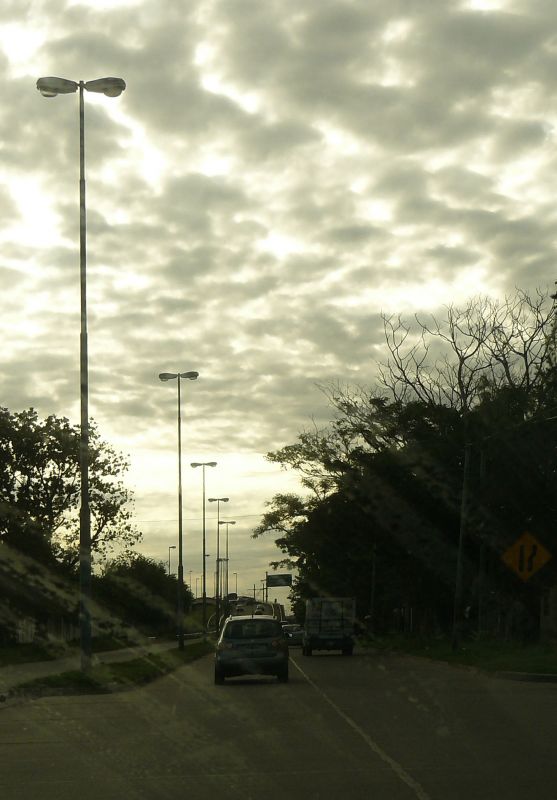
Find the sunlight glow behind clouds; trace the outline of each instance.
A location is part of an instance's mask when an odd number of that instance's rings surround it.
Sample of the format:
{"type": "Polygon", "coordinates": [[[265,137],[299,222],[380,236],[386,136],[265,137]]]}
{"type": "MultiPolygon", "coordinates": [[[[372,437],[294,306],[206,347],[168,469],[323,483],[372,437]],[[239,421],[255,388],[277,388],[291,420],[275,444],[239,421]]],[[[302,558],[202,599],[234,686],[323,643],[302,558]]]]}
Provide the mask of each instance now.
{"type": "MultiPolygon", "coordinates": [[[[45,187],[40,177],[29,174],[8,176],[5,172],[2,180],[8,183],[10,192],[17,206],[21,219],[13,225],[0,230],[0,240],[15,242],[37,248],[48,248],[64,243],[60,231],[60,220],[54,209],[54,205],[52,195],[45,187]]],[[[28,272],[33,267],[29,264],[20,264],[21,268],[28,272]]]]}
{"type": "Polygon", "coordinates": [[[48,35],[45,31],[32,26],[27,23],[23,24],[17,23],[0,24],[0,47],[10,62],[12,75],[16,78],[33,73],[39,63],[38,52],[46,40],[48,35]]]}
{"type": "Polygon", "coordinates": [[[413,313],[420,310],[435,311],[441,306],[452,302],[451,297],[455,298],[476,296],[481,294],[485,295],[496,296],[498,288],[494,286],[485,268],[478,267],[469,270],[464,274],[459,276],[452,282],[428,277],[426,269],[422,278],[415,282],[408,282],[403,287],[395,288],[387,283],[382,286],[367,290],[358,297],[353,298],[350,304],[354,306],[375,307],[380,306],[385,313],[413,313]]]}
{"type": "Polygon", "coordinates": [[[109,103],[103,102],[103,109],[108,116],[129,131],[129,138],[125,143],[125,155],[118,153],[116,157],[120,164],[116,163],[112,160],[106,163],[101,174],[104,181],[118,183],[129,168],[130,162],[137,168],[142,176],[153,188],[158,190],[161,188],[163,179],[169,168],[168,159],[160,148],[150,138],[145,129],[137,120],[128,114],[116,103],[109,103]]]}
{"type": "Polygon", "coordinates": [[[304,243],[294,237],[276,231],[272,231],[263,239],[256,244],[262,251],[271,253],[278,258],[284,258],[292,254],[304,252],[305,248],[304,243]]]}
{"type": "Polygon", "coordinates": [[[225,79],[219,70],[219,54],[217,46],[207,42],[200,42],[195,49],[194,62],[199,67],[201,85],[207,91],[228,98],[239,105],[243,110],[251,114],[257,113],[262,108],[260,99],[255,91],[244,92],[225,79]]]}
{"type": "Polygon", "coordinates": [[[137,7],[143,5],[142,0],[67,0],[68,7],[90,7],[94,9],[105,10],[125,9],[137,7]]]}

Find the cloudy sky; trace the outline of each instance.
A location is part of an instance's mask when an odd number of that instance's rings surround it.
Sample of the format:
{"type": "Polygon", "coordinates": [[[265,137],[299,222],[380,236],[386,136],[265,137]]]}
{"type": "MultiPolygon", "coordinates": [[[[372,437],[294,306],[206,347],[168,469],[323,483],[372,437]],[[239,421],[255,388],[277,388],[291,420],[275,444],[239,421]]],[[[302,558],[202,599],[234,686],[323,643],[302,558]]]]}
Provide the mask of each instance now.
{"type": "MultiPolygon", "coordinates": [[[[268,499],[277,491],[296,489],[296,480],[264,461],[264,453],[290,443],[312,418],[325,421],[328,411],[316,384],[329,381],[372,383],[383,345],[380,311],[410,314],[483,293],[499,298],[517,286],[528,289],[553,285],[557,194],[556,142],[557,4],[550,0],[284,0],[4,0],[0,10],[0,67],[3,73],[0,130],[0,405],[16,410],[30,407],[79,420],[78,96],[44,99],[35,89],[37,77],[53,75],[87,81],[107,75],[125,78],[128,87],[120,98],[86,95],[90,411],[106,438],[131,457],[130,485],[135,491],[137,524],[144,532],[143,552],[164,559],[176,538],[176,384],[158,381],[160,371],[199,370],[199,381],[183,385],[185,571],[201,569],[201,473],[188,467],[191,460],[217,460],[218,467],[207,472],[207,495],[230,495],[223,517],[238,520],[231,532],[231,570],[238,571],[240,591],[253,586],[276,553],[271,542],[249,540],[268,499]]],[[[215,512],[207,509],[208,552],[214,553],[215,512]]]]}

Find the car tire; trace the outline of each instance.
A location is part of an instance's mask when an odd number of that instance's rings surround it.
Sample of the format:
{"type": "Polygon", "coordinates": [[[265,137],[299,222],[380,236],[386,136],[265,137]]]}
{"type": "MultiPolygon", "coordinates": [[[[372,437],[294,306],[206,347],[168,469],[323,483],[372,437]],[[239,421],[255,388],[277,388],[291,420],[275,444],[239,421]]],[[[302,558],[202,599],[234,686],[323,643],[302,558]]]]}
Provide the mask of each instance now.
{"type": "Polygon", "coordinates": [[[288,667],[286,667],[277,673],[278,682],[283,683],[287,683],[289,680],[289,672],[288,667]]]}
{"type": "Polygon", "coordinates": [[[308,656],[312,656],[312,648],[308,646],[306,646],[303,650],[303,655],[308,656]]]}
{"type": "Polygon", "coordinates": [[[215,668],[214,675],[214,681],[215,685],[223,685],[225,682],[225,677],[224,673],[221,669],[215,668]]]}

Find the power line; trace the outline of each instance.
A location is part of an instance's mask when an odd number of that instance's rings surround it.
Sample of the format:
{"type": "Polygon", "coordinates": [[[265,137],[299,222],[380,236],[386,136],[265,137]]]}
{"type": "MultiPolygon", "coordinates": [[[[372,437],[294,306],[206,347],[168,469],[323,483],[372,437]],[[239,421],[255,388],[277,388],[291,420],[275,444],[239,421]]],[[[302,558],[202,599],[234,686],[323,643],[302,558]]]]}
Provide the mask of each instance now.
{"type": "MultiPolygon", "coordinates": [[[[164,518],[162,519],[135,519],[136,523],[146,524],[155,523],[176,523],[178,518],[164,518]]],[[[263,512],[257,514],[253,514],[235,515],[236,519],[243,519],[263,516],[263,512]]],[[[202,517],[197,517],[193,518],[184,518],[184,522],[197,522],[202,521],[202,517]]],[[[209,518],[213,521],[217,519],[216,515],[214,518],[209,518]]]]}

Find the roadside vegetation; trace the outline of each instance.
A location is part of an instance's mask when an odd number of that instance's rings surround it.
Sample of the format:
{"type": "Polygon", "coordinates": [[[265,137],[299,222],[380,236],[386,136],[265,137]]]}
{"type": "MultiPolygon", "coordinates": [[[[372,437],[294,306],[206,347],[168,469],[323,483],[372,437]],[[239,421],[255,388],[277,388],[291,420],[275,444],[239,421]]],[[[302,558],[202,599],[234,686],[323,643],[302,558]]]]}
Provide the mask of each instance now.
{"type": "Polygon", "coordinates": [[[557,676],[557,647],[549,643],[532,643],[525,645],[513,641],[507,642],[495,640],[484,641],[470,640],[455,650],[446,639],[423,639],[412,636],[402,636],[380,637],[360,643],[365,647],[377,653],[393,653],[424,657],[457,665],[469,666],[490,672],[510,672],[557,676]]]}
{"type": "MultiPolygon", "coordinates": [[[[460,307],[448,306],[444,315],[405,319],[397,315],[383,317],[386,359],[378,365],[379,381],[372,387],[332,384],[322,387],[331,407],[331,423],[301,432],[296,441],[266,455],[268,460],[299,473],[306,494],[276,494],[253,537],[272,535],[284,556],[272,566],[297,570],[291,600],[298,622],[303,620],[305,598],[313,596],[356,596],[360,628],[378,635],[441,637],[446,643],[457,630],[459,642],[467,647],[475,638],[534,644],[540,636],[540,603],[557,584],[557,317],[555,297],[544,290],[531,295],[521,290],[501,303],[481,296],[460,307]],[[503,561],[502,556],[526,531],[554,557],[523,581],[503,561]],[[456,593],[457,562],[461,567],[456,593]]],[[[522,565],[536,557],[537,545],[521,553],[522,565]]]]}
{"type": "MultiPolygon", "coordinates": [[[[70,650],[78,628],[79,582],[80,429],[65,418],[52,415],[42,420],[34,409],[15,412],[0,407],[0,586],[0,650],[9,649],[18,641],[34,641],[20,652],[21,656],[41,660],[59,655],[60,647],[55,642],[67,642],[70,650]]],[[[133,523],[133,496],[123,483],[128,464],[127,459],[103,441],[93,421],[90,426],[89,481],[91,515],[92,595],[93,630],[99,647],[108,640],[124,645],[147,636],[174,635],[177,577],[167,574],[165,563],[138,554],[134,549],[143,536],[133,523]]],[[[188,612],[193,598],[188,586],[185,592],[184,607],[188,612]]]]}
{"type": "MultiPolygon", "coordinates": [[[[28,643],[6,645],[0,648],[0,667],[9,665],[54,660],[62,658],[79,650],[79,641],[64,643],[51,640],[42,644],[28,643]]],[[[93,653],[97,653],[120,649],[131,646],[129,641],[116,638],[109,636],[93,639],[92,646],[93,653]]]]}
{"type": "Polygon", "coordinates": [[[22,683],[12,690],[13,694],[21,693],[27,696],[55,694],[88,693],[107,693],[136,687],[153,681],[185,665],[214,651],[214,644],[210,641],[199,641],[187,645],[184,650],[174,649],[156,653],[152,652],[130,660],[94,666],[87,674],[77,670],[39,678],[22,683]]]}

